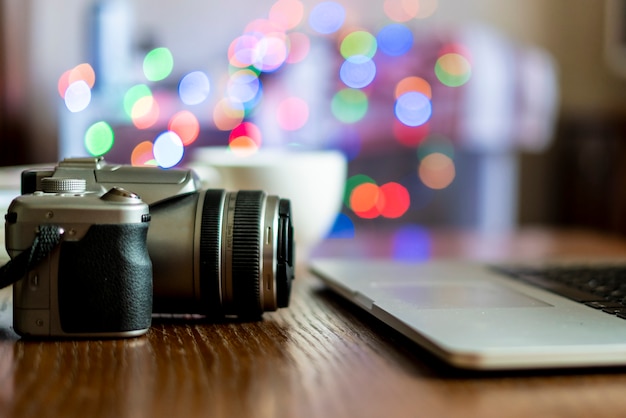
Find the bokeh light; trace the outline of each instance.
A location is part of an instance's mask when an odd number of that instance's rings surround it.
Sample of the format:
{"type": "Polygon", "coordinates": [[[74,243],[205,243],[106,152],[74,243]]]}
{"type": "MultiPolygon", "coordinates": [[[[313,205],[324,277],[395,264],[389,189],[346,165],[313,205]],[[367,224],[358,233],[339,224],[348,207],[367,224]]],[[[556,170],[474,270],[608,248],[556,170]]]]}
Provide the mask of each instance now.
{"type": "Polygon", "coordinates": [[[408,147],[417,147],[426,139],[430,131],[428,122],[418,126],[408,126],[396,119],[395,118],[392,128],[392,132],[395,139],[401,144],[408,147]]]}
{"type": "Polygon", "coordinates": [[[172,54],[168,48],[160,47],[151,50],[146,55],[143,62],[143,71],[147,80],[155,82],[160,81],[168,77],[172,71],[174,63],[172,54]]]}
{"type": "Polygon", "coordinates": [[[454,145],[450,139],[445,136],[441,135],[431,135],[426,138],[419,146],[417,150],[417,155],[419,160],[421,160],[427,156],[433,153],[438,153],[443,154],[447,156],[451,159],[454,159],[455,151],[454,145]]]}
{"type": "Polygon", "coordinates": [[[193,143],[198,137],[200,130],[200,124],[196,116],[191,112],[187,110],[182,110],[172,116],[168,124],[168,130],[176,133],[182,141],[183,145],[187,146],[193,143]]]}
{"type": "Polygon", "coordinates": [[[350,207],[357,216],[366,219],[372,219],[378,217],[380,213],[377,207],[380,195],[380,190],[379,186],[373,183],[362,183],[355,187],[350,195],[350,207]]]}
{"type": "Polygon", "coordinates": [[[258,151],[259,147],[253,138],[246,136],[239,136],[229,141],[229,148],[233,154],[239,157],[246,157],[250,156],[254,154],[258,151]]]}
{"type": "MultiPolygon", "coordinates": [[[[282,28],[280,23],[267,19],[257,19],[250,22],[246,27],[243,34],[231,42],[228,49],[228,59],[230,64],[234,67],[243,69],[253,67],[262,72],[271,72],[275,71],[283,65],[287,59],[289,48],[289,41],[284,28],[282,28]]],[[[295,0],[281,0],[290,4],[295,0]]]]}
{"type": "Polygon", "coordinates": [[[340,47],[340,53],[344,58],[348,58],[352,56],[359,55],[364,56],[369,58],[373,58],[377,50],[377,40],[372,34],[366,31],[354,31],[345,36],[341,42],[340,47]]]}
{"type": "MultiPolygon", "coordinates": [[[[234,128],[229,135],[229,143],[231,143],[238,140],[238,138],[245,137],[245,141],[251,140],[255,144],[258,149],[262,144],[262,134],[260,128],[255,124],[251,122],[243,122],[234,128]]],[[[242,141],[240,145],[245,144],[242,141]]]]}
{"type": "Polygon", "coordinates": [[[404,78],[397,83],[394,94],[396,99],[405,93],[411,92],[412,91],[421,93],[427,97],[427,98],[432,99],[432,88],[430,84],[424,79],[420,77],[416,76],[412,76],[404,78]]]}
{"type": "Polygon", "coordinates": [[[423,93],[410,91],[399,96],[396,102],[394,111],[397,118],[403,123],[408,126],[419,126],[427,122],[430,118],[432,114],[432,107],[430,99],[425,95],[423,93]]]}
{"type": "Polygon", "coordinates": [[[215,106],[213,110],[213,121],[217,130],[228,131],[233,129],[243,121],[245,114],[245,109],[243,103],[227,98],[222,98],[215,106]]]}
{"type": "Polygon", "coordinates": [[[153,143],[149,141],[144,141],[136,145],[131,154],[131,165],[136,166],[156,166],[157,164],[153,154],[153,143]]]}
{"type": "Polygon", "coordinates": [[[346,16],[346,11],[342,5],[333,1],[326,1],[317,4],[311,11],[309,15],[309,26],[315,31],[321,34],[331,34],[339,30],[344,23],[346,16]]]}
{"type": "Polygon", "coordinates": [[[369,106],[368,99],[365,93],[360,90],[347,88],[339,91],[333,96],[331,103],[331,110],[336,119],[344,123],[354,123],[360,121],[366,115],[369,106]]]}
{"type": "Polygon", "coordinates": [[[165,168],[171,168],[180,162],[184,154],[184,146],[182,140],[175,132],[169,131],[165,131],[157,136],[154,142],[153,149],[153,153],[156,161],[159,166],[165,168]]]}
{"type": "Polygon", "coordinates": [[[89,63],[83,63],[78,65],[71,70],[70,71],[68,79],[69,83],[71,84],[77,81],[84,81],[91,88],[93,88],[95,83],[95,72],[93,68],[89,63]]]}
{"type": "Polygon", "coordinates": [[[454,162],[451,158],[444,154],[437,152],[435,152],[424,157],[421,161],[418,168],[418,174],[421,181],[429,188],[437,190],[443,189],[449,186],[454,180],[456,173],[454,162]]]}
{"type": "Polygon", "coordinates": [[[276,114],[278,125],[283,129],[289,131],[294,131],[302,128],[307,122],[309,118],[309,107],[307,102],[299,97],[288,97],[279,103],[276,110],[276,114]]]}
{"type": "Polygon", "coordinates": [[[376,203],[376,207],[380,214],[382,216],[386,218],[398,218],[405,214],[410,206],[410,198],[408,190],[400,184],[395,182],[389,182],[379,187],[379,197],[376,203]]]}
{"type": "Polygon", "coordinates": [[[230,75],[227,85],[227,95],[231,100],[245,104],[250,103],[255,103],[261,91],[261,83],[259,79],[258,74],[251,70],[247,69],[239,70],[230,75]]]}
{"type": "Polygon", "coordinates": [[[289,47],[289,53],[286,60],[287,63],[292,64],[298,63],[304,60],[308,55],[310,51],[311,46],[311,42],[309,36],[303,33],[299,32],[292,32],[287,35],[288,39],[289,47]]]}
{"type": "Polygon", "coordinates": [[[286,61],[288,53],[287,39],[285,34],[273,32],[264,36],[257,42],[254,53],[254,67],[263,72],[273,72],[279,69],[286,61]]]}
{"type": "MultiPolygon", "coordinates": [[[[87,63],[81,63],[73,68],[64,72],[59,78],[57,85],[58,92],[61,98],[66,99],[66,94],[69,87],[76,82],[83,82],[87,85],[89,89],[93,89],[95,82],[95,73],[91,65],[87,63]]],[[[81,90],[82,86],[78,89],[81,90]]],[[[70,101],[74,101],[71,98],[70,101]]]]}
{"type": "Polygon", "coordinates": [[[142,97],[134,103],[131,112],[131,120],[135,127],[139,129],[147,129],[153,126],[158,120],[160,113],[160,109],[158,104],[154,97],[152,95],[148,96],[142,97]]]}
{"type": "Polygon", "coordinates": [[[420,6],[420,0],[385,0],[383,6],[384,13],[393,21],[398,22],[406,22],[417,17],[420,6]]]}
{"type": "Polygon", "coordinates": [[[70,84],[69,81],[71,70],[67,70],[60,76],[57,85],[57,89],[58,93],[63,100],[65,97],[65,93],[70,84]]]}
{"type": "Polygon", "coordinates": [[[128,89],[124,96],[123,103],[124,111],[128,117],[132,117],[133,109],[137,101],[145,97],[151,97],[152,93],[151,89],[145,84],[139,84],[135,85],[128,89]]]}
{"type": "Polygon", "coordinates": [[[349,239],[355,237],[355,227],[353,222],[346,214],[340,213],[337,217],[333,226],[327,238],[336,239],[349,239]]]}
{"type": "Polygon", "coordinates": [[[293,29],[301,23],[304,13],[304,5],[298,0],[277,0],[271,7],[269,13],[269,20],[273,22],[284,31],[293,29]]]}
{"type": "Polygon", "coordinates": [[[112,147],[114,143],[114,131],[108,123],[103,121],[99,121],[91,125],[86,131],[84,139],[85,149],[93,156],[101,156],[107,153],[112,147]]]}
{"type": "Polygon", "coordinates": [[[346,187],[346,195],[348,198],[347,206],[359,217],[365,219],[372,219],[382,216],[388,218],[398,218],[404,215],[410,207],[410,196],[407,188],[400,184],[395,182],[389,182],[379,187],[370,177],[363,175],[358,175],[350,178],[346,187]]]}
{"type": "Polygon", "coordinates": [[[67,109],[74,113],[79,112],[87,108],[91,101],[92,96],[90,87],[84,80],[79,80],[70,84],[66,90],[65,93],[64,99],[67,109]]]}
{"type": "Polygon", "coordinates": [[[450,87],[458,87],[468,82],[471,76],[471,65],[469,60],[464,56],[458,53],[446,53],[438,58],[435,65],[435,73],[439,81],[443,84],[450,87]]]}
{"type": "Polygon", "coordinates": [[[350,177],[346,180],[343,200],[345,205],[350,208],[350,197],[354,189],[358,186],[364,183],[369,183],[376,184],[376,182],[370,177],[364,174],[358,174],[350,177]]]}
{"type": "Polygon", "coordinates": [[[211,88],[210,82],[207,74],[201,71],[194,71],[184,75],[179,84],[178,89],[179,96],[182,102],[187,105],[194,105],[202,103],[208,98],[211,88]]]}
{"type": "Polygon", "coordinates": [[[392,56],[400,56],[408,52],[412,48],[414,39],[413,36],[413,32],[405,25],[394,23],[396,24],[389,24],[383,27],[378,33],[376,38],[377,40],[378,48],[387,55],[392,56]]]}
{"type": "Polygon", "coordinates": [[[421,226],[413,224],[408,224],[400,227],[394,232],[392,240],[392,258],[403,261],[423,261],[427,260],[431,257],[432,247],[432,240],[429,231],[425,228],[421,226]]]}
{"type": "Polygon", "coordinates": [[[255,50],[258,40],[256,36],[244,34],[231,42],[228,51],[228,59],[231,66],[238,68],[246,68],[252,66],[255,61],[255,50]]]}
{"type": "Polygon", "coordinates": [[[374,79],[376,75],[376,66],[374,62],[371,58],[361,55],[356,55],[347,58],[340,68],[340,78],[348,87],[355,88],[363,88],[369,85],[374,79]]]}
{"type": "Polygon", "coordinates": [[[438,8],[439,4],[438,0],[420,0],[419,5],[418,12],[416,16],[417,19],[425,19],[430,17],[435,14],[438,8]]]}

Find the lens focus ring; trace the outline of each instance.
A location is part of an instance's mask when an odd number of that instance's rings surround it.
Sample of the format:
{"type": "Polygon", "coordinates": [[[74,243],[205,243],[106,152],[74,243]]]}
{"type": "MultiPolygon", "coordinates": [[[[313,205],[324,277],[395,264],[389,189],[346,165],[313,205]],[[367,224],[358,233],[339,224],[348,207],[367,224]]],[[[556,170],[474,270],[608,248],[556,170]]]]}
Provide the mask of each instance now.
{"type": "Polygon", "coordinates": [[[248,317],[259,317],[263,312],[260,299],[260,288],[261,236],[260,228],[262,211],[262,204],[264,200],[264,192],[258,191],[238,191],[237,196],[233,226],[232,267],[232,283],[235,308],[239,316],[248,317]]]}
{"type": "Polygon", "coordinates": [[[201,222],[200,247],[200,279],[201,293],[206,311],[205,313],[211,316],[222,316],[224,313],[222,309],[222,291],[220,283],[220,273],[221,265],[220,260],[222,209],[225,192],[222,190],[207,190],[204,198],[201,222]]]}

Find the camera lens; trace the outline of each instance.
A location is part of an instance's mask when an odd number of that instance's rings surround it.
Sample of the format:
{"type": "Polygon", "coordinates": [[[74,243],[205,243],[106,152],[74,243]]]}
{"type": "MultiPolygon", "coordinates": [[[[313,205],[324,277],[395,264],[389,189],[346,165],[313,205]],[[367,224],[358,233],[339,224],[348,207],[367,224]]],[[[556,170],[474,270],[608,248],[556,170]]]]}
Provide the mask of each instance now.
{"type": "Polygon", "coordinates": [[[151,205],[152,220],[148,236],[148,249],[153,262],[154,280],[154,311],[160,313],[194,313],[215,317],[233,316],[243,318],[259,317],[264,311],[272,311],[288,305],[292,281],[294,277],[294,246],[290,201],[258,191],[246,191],[228,192],[224,190],[206,190],[171,198],[151,205]]]}

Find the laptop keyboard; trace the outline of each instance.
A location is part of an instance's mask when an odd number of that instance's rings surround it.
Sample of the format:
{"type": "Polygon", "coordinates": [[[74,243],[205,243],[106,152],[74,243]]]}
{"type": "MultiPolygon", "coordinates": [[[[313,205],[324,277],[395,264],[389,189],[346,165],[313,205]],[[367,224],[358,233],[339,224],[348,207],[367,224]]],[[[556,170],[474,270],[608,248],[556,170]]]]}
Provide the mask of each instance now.
{"type": "Polygon", "coordinates": [[[509,276],[537,286],[570,299],[621,318],[626,319],[626,265],[610,265],[605,266],[557,266],[536,268],[532,267],[496,267],[496,270],[509,276]]]}

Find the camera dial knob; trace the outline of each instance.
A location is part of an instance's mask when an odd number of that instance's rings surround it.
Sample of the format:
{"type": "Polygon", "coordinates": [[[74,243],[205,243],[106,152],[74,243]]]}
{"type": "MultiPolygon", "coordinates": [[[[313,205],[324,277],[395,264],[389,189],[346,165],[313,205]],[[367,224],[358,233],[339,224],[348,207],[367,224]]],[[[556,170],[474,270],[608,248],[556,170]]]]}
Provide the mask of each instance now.
{"type": "Polygon", "coordinates": [[[120,187],[113,187],[106,193],[101,197],[102,200],[119,202],[134,203],[140,203],[142,202],[139,196],[136,194],[120,187]]]}
{"type": "Polygon", "coordinates": [[[64,178],[50,177],[46,177],[41,180],[41,187],[44,192],[49,193],[82,193],[86,191],[86,179],[64,178]]]}

